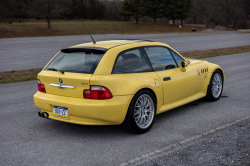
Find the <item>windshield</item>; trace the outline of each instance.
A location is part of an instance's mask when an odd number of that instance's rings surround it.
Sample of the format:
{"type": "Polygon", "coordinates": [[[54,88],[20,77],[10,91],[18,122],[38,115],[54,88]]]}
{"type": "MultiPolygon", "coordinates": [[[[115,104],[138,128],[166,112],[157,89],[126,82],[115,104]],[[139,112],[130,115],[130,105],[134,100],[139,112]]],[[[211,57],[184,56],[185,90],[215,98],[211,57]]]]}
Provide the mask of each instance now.
{"type": "Polygon", "coordinates": [[[60,52],[51,62],[46,68],[45,70],[61,71],[65,72],[84,73],[93,74],[101,59],[103,55],[103,52],[102,54],[96,53],[89,51],[85,51],[87,52],[70,52],[66,53],[64,52],[60,52]]]}

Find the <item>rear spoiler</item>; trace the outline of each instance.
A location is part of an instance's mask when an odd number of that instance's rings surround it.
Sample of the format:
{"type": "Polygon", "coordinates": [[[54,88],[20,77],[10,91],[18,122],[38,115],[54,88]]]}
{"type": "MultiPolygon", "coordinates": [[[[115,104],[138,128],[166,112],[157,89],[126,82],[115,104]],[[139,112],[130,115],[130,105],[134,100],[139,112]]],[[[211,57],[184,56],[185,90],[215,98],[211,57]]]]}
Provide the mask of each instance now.
{"type": "Polygon", "coordinates": [[[83,47],[85,48],[81,47],[76,47],[78,48],[74,47],[69,47],[71,48],[66,48],[61,50],[61,52],[67,53],[76,52],[86,52],[98,54],[102,54],[107,53],[105,52],[109,49],[97,47],[83,47]]]}

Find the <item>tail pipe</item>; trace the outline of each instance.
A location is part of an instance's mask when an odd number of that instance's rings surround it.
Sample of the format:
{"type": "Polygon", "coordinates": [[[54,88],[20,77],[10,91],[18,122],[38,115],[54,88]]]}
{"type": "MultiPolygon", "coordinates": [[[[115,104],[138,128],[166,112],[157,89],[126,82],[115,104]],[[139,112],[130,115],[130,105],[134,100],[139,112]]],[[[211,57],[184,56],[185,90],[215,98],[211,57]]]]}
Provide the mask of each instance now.
{"type": "Polygon", "coordinates": [[[49,114],[46,112],[38,112],[38,116],[44,118],[48,119],[49,118],[49,114]]]}

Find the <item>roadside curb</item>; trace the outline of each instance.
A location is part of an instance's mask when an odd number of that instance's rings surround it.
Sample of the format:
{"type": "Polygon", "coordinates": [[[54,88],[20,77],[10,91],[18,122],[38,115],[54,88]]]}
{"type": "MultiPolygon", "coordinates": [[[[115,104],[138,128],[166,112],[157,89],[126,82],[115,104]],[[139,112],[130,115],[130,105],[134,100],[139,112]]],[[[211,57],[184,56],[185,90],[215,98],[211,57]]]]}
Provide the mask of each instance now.
{"type": "Polygon", "coordinates": [[[188,138],[177,143],[172,144],[162,148],[149,153],[143,155],[130,160],[126,162],[120,164],[120,166],[137,165],[146,162],[150,160],[155,159],[164,155],[169,154],[177,150],[183,149],[184,148],[201,141],[202,140],[207,136],[216,132],[219,131],[223,130],[241,122],[246,120],[250,119],[250,116],[247,116],[247,117],[237,120],[233,122],[210,130],[204,133],[188,138]]]}

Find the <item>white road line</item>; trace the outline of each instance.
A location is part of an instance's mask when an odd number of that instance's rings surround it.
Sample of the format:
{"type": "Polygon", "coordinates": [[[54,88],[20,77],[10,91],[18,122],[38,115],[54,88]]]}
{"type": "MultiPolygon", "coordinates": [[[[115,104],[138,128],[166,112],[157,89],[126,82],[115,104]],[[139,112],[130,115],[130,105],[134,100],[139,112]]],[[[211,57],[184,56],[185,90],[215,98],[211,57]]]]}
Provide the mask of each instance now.
{"type": "Polygon", "coordinates": [[[204,133],[191,137],[174,144],[169,145],[160,149],[154,151],[143,155],[130,160],[119,165],[121,166],[136,165],[154,159],[158,157],[160,157],[167,153],[168,151],[181,149],[181,146],[185,145],[201,138],[211,134],[229,127],[245,120],[250,119],[250,116],[243,118],[239,120],[237,120],[231,123],[221,126],[218,127],[210,130],[204,133]]]}
{"type": "Polygon", "coordinates": [[[234,68],[232,69],[237,69],[247,67],[249,67],[249,64],[248,66],[243,66],[234,68]]]}

